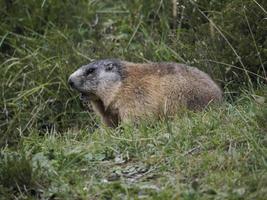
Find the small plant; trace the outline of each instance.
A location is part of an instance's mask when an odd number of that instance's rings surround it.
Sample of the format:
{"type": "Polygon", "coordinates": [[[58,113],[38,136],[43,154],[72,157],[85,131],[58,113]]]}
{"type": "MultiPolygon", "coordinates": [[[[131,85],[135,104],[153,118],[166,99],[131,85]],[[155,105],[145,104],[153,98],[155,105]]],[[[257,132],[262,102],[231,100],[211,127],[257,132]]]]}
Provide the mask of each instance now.
{"type": "Polygon", "coordinates": [[[27,159],[25,155],[7,154],[3,154],[2,156],[1,154],[0,171],[0,181],[3,186],[17,192],[29,192],[32,188],[34,184],[33,181],[33,171],[31,163],[32,162],[28,159],[27,159]]]}

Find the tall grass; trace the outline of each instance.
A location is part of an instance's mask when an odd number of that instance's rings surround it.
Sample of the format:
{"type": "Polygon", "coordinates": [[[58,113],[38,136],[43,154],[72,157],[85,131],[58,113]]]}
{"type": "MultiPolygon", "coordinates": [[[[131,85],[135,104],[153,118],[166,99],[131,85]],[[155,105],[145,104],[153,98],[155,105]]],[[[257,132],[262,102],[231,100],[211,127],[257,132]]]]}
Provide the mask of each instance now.
{"type": "Polygon", "coordinates": [[[71,127],[90,127],[90,117],[87,113],[83,112],[77,97],[69,89],[66,82],[68,75],[82,64],[89,62],[94,59],[113,57],[137,62],[160,61],[175,61],[197,66],[212,75],[230,95],[239,94],[239,87],[248,87],[252,90],[260,83],[266,81],[266,44],[263,40],[265,35],[263,29],[265,12],[263,12],[264,2],[237,1],[230,3],[224,3],[185,1],[179,1],[175,9],[172,1],[116,1],[112,3],[93,1],[69,1],[65,3],[46,1],[33,1],[26,0],[13,2],[3,1],[1,5],[1,14],[2,18],[0,31],[1,65],[0,69],[1,87],[1,145],[11,144],[17,141],[21,135],[28,134],[32,129],[36,129],[42,133],[48,130],[55,129],[61,132],[71,127]],[[178,13],[173,16],[173,8],[178,13]],[[230,6],[222,9],[220,5],[230,6]],[[175,23],[178,28],[173,28],[175,23]],[[239,14],[232,18],[235,13],[239,14]]]}

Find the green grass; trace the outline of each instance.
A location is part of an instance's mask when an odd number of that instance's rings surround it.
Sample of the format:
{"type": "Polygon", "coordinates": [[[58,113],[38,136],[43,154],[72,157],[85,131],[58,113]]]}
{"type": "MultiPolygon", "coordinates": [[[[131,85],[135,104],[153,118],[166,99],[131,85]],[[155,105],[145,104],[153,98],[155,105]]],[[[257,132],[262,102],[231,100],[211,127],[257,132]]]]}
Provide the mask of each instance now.
{"type": "Polygon", "coordinates": [[[178,1],[176,19],[172,13],[172,1],[138,0],[123,0],[104,1],[92,0],[68,1],[23,0],[19,1],[0,1],[0,178],[0,199],[170,199],[267,199],[267,144],[266,129],[267,110],[266,65],[267,61],[266,18],[267,5],[265,0],[205,1],[178,1]],[[172,120],[163,122],[153,122],[147,121],[135,127],[130,124],[122,124],[118,129],[108,129],[102,126],[94,114],[85,111],[79,100],[78,94],[71,91],[67,83],[68,76],[80,66],[93,60],[112,57],[135,62],[162,61],[173,61],[193,65],[208,73],[224,89],[225,99],[222,105],[198,113],[186,112],[172,120]]]}
{"type": "Polygon", "coordinates": [[[121,199],[125,198],[170,199],[266,199],[267,195],[267,156],[266,118],[267,114],[266,104],[256,103],[254,99],[246,97],[234,105],[226,103],[218,108],[211,108],[199,113],[188,112],[168,122],[159,122],[152,125],[142,124],[138,127],[123,125],[115,130],[100,127],[93,132],[71,129],[64,133],[50,132],[43,135],[33,132],[29,135],[22,138],[16,150],[9,148],[2,149],[0,167],[1,183],[0,192],[2,197],[13,199],[11,194],[19,199],[29,198],[54,199],[121,199]]]}

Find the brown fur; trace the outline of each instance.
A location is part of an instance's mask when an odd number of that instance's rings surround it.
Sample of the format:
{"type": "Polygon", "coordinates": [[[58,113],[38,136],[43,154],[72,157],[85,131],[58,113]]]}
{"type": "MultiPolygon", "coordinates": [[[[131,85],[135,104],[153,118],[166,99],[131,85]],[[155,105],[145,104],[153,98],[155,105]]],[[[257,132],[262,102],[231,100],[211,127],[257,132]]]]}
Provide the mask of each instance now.
{"type": "Polygon", "coordinates": [[[183,64],[171,63],[138,64],[122,61],[122,76],[123,78],[121,84],[115,88],[111,85],[109,90],[103,91],[99,100],[91,101],[94,111],[100,115],[104,123],[108,126],[117,126],[120,121],[125,122],[134,122],[139,120],[144,117],[149,117],[158,118],[175,115],[178,111],[184,107],[193,110],[198,110],[203,108],[212,102],[219,102],[222,98],[222,91],[208,75],[194,67],[189,67],[183,64]]]}

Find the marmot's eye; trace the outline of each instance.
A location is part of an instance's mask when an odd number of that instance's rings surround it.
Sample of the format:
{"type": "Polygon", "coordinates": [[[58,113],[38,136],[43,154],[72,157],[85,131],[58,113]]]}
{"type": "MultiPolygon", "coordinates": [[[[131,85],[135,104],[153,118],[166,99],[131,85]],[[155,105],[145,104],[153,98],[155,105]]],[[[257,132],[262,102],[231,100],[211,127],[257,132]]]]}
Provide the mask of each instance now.
{"type": "Polygon", "coordinates": [[[87,77],[90,73],[91,75],[95,70],[95,68],[90,68],[88,69],[87,69],[85,73],[87,77]]]}
{"type": "Polygon", "coordinates": [[[106,71],[110,71],[113,70],[114,66],[113,64],[109,64],[106,68],[106,71]]]}

